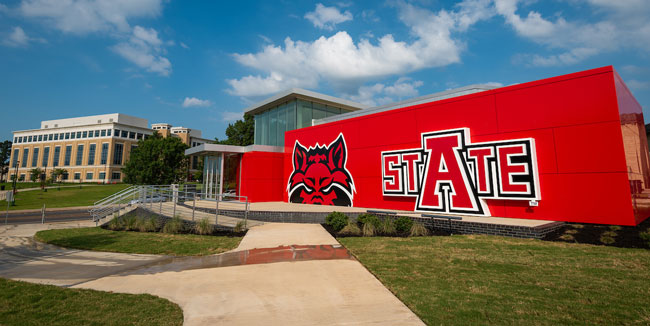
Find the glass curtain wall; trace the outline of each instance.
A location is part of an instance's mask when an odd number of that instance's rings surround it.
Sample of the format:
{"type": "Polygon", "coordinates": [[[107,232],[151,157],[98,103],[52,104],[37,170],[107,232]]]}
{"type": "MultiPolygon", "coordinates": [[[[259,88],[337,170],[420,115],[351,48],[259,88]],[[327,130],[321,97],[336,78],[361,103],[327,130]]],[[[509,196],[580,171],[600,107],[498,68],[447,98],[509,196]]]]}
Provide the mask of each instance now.
{"type": "Polygon", "coordinates": [[[255,116],[255,138],[254,143],[260,145],[284,146],[284,133],[287,131],[312,126],[312,119],[320,119],[348,112],[340,108],[303,100],[293,100],[280,105],[265,111],[255,116]]]}
{"type": "Polygon", "coordinates": [[[204,156],[204,178],[203,185],[205,198],[212,199],[216,199],[216,195],[220,193],[221,171],[221,166],[222,156],[223,155],[219,154],[214,156],[204,156]]]}

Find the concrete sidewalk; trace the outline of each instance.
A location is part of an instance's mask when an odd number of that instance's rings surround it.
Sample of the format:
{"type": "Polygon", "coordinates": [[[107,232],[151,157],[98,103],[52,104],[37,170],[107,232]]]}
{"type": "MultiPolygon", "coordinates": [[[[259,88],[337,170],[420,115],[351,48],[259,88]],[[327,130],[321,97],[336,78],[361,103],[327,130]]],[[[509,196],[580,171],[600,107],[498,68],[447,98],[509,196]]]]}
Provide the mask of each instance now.
{"type": "Polygon", "coordinates": [[[42,224],[0,225],[0,277],[39,283],[63,286],[69,286],[110,275],[149,264],[166,258],[166,256],[127,254],[89,251],[63,248],[42,243],[33,240],[33,236],[37,231],[51,229],[86,227],[94,226],[94,222],[86,221],[80,222],[50,223],[42,224]]]}
{"type": "MultiPolygon", "coordinates": [[[[130,293],[148,293],[168,299],[180,305],[184,313],[185,325],[358,325],[424,325],[420,319],[416,316],[357,261],[352,259],[338,259],[285,262],[177,271],[167,271],[152,273],[133,271],[99,279],[75,286],[81,288],[130,293]]],[[[335,239],[319,225],[293,224],[266,224],[251,229],[237,250],[276,247],[282,245],[307,245],[338,244],[335,239]]],[[[157,266],[156,270],[164,270],[164,266],[157,266]]]]}

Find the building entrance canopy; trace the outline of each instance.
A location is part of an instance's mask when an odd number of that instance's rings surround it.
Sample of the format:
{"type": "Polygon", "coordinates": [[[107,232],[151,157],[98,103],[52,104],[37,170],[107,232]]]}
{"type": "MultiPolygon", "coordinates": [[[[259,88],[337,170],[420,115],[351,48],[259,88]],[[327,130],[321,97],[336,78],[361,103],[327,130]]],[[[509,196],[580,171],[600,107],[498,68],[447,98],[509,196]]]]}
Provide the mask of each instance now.
{"type": "Polygon", "coordinates": [[[196,155],[202,157],[203,161],[203,194],[205,199],[216,199],[220,195],[240,196],[241,192],[242,158],[244,153],[256,151],[257,152],[268,152],[283,153],[283,147],[266,146],[262,145],[238,146],[211,144],[203,144],[186,150],[186,155],[196,155]]]}

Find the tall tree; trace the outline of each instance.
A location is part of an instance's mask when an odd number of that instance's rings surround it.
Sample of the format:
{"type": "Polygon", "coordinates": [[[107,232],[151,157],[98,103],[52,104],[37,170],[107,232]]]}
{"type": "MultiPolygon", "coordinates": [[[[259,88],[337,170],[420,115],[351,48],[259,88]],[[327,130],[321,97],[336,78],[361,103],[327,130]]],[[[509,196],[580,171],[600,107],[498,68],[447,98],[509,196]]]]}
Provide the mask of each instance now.
{"type": "Polygon", "coordinates": [[[138,146],[131,151],[130,157],[122,171],[125,175],[124,182],[134,184],[170,184],[184,180],[187,174],[188,163],[187,158],[184,153],[188,147],[178,137],[169,137],[163,138],[156,132],[151,137],[138,141],[138,146]]]}
{"type": "Polygon", "coordinates": [[[250,145],[254,143],[254,120],[253,116],[249,114],[245,114],[243,120],[237,120],[236,122],[229,124],[225,132],[228,138],[224,140],[220,140],[217,138],[215,138],[216,143],[226,145],[246,146],[250,145]]]}
{"type": "Polygon", "coordinates": [[[43,172],[44,171],[39,168],[35,168],[30,170],[30,179],[32,182],[36,182],[40,177],[43,172]]]}
{"type": "Polygon", "coordinates": [[[0,143],[0,180],[4,180],[5,174],[8,173],[9,163],[9,161],[11,154],[12,141],[6,140],[4,142],[0,143]]]}

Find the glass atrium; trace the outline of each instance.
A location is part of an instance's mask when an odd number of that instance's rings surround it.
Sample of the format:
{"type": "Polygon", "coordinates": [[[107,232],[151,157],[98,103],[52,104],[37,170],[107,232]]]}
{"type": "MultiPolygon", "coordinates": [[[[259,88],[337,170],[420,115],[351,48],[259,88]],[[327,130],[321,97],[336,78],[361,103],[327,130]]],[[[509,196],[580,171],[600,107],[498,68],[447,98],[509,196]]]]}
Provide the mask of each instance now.
{"type": "Polygon", "coordinates": [[[259,145],[284,146],[284,134],[286,131],[312,126],[312,119],[320,119],[343,113],[351,112],[342,108],[299,99],[295,99],[287,102],[264,111],[255,115],[255,135],[254,144],[259,145]]]}

